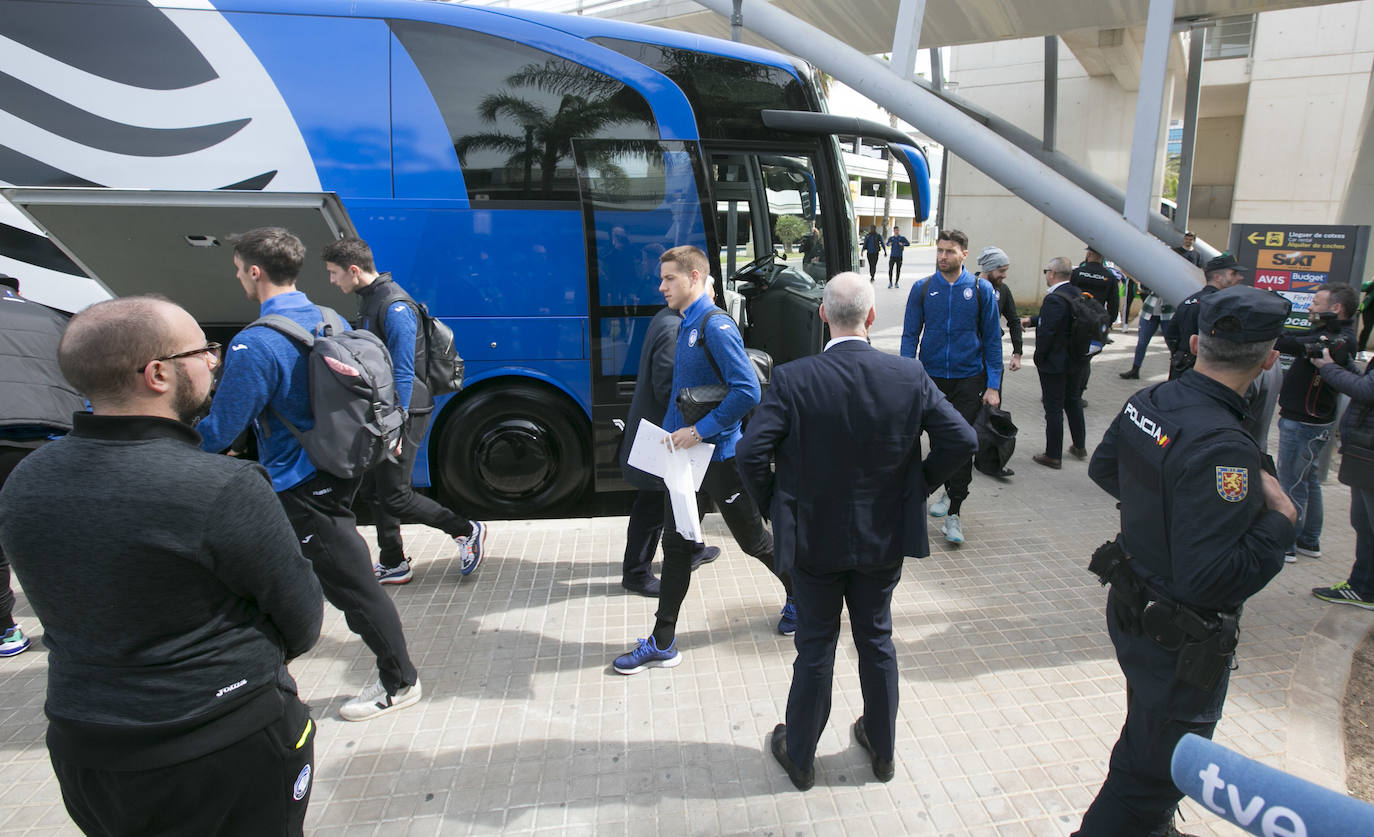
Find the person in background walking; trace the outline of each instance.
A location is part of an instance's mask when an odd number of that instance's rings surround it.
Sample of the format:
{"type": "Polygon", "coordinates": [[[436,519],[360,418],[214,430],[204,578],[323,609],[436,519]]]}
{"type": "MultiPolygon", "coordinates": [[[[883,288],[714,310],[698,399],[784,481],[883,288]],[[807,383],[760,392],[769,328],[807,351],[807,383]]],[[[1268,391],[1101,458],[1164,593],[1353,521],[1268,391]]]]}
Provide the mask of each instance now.
{"type": "Polygon", "coordinates": [[[910,246],[910,241],[900,233],[900,226],[893,226],[893,235],[888,239],[889,257],[888,270],[889,288],[900,287],[900,276],[902,268],[904,247],[910,246]],[[894,267],[895,269],[895,283],[894,280],[894,267]]]}
{"type": "Polygon", "coordinates": [[[876,225],[873,225],[863,239],[863,246],[868,264],[871,282],[875,280],[878,257],[880,251],[886,254],[886,248],[882,236],[878,233],[876,225]]]}
{"type": "MultiPolygon", "coordinates": [[[[1173,316],[1174,311],[1173,307],[1164,302],[1162,298],[1153,292],[1147,292],[1142,305],[1138,323],[1137,343],[1131,368],[1127,371],[1118,374],[1123,379],[1139,379],[1141,369],[1149,343],[1155,334],[1163,329],[1173,316]]],[[[1174,347],[1169,346],[1171,356],[1174,347]]]]}

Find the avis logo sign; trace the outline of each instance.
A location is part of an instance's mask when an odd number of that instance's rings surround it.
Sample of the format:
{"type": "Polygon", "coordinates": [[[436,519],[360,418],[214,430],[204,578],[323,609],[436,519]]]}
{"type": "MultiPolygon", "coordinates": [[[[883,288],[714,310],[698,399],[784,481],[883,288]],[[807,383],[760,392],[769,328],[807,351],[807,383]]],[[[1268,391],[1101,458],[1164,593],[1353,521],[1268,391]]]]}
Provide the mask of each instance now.
{"type": "Polygon", "coordinates": [[[1202,781],[1200,799],[1209,809],[1249,830],[1258,819],[1258,833],[1268,837],[1308,837],[1307,826],[1298,813],[1284,806],[1270,805],[1266,808],[1266,800],[1258,796],[1253,796],[1242,804],[1241,791],[1237,786],[1226,782],[1220,776],[1220,767],[1211,762],[1206,769],[1199,772],[1199,777],[1202,781]],[[1225,790],[1221,803],[1217,801],[1218,792],[1225,790]]]}
{"type": "Polygon", "coordinates": [[[1256,270],[1254,284],[1256,288],[1268,290],[1288,290],[1290,286],[1290,275],[1289,271],[1269,270],[1256,270]]]}

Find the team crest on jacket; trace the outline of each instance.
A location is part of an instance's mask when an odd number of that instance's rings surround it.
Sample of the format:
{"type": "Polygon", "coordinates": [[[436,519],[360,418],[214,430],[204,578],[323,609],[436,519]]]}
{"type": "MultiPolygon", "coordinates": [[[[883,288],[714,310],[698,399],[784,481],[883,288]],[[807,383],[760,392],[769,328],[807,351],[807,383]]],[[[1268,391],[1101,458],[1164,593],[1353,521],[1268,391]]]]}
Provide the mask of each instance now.
{"type": "Polygon", "coordinates": [[[1245,499],[1248,492],[1248,468],[1217,466],[1215,469],[1217,490],[1220,497],[1229,502],[1239,502],[1245,499]]]}
{"type": "Polygon", "coordinates": [[[699,330],[693,327],[689,333],[688,339],[689,347],[695,347],[696,344],[699,338],[699,330]]]}
{"type": "Polygon", "coordinates": [[[969,288],[965,288],[963,291],[963,297],[967,300],[972,299],[973,295],[973,290],[969,288]]]}

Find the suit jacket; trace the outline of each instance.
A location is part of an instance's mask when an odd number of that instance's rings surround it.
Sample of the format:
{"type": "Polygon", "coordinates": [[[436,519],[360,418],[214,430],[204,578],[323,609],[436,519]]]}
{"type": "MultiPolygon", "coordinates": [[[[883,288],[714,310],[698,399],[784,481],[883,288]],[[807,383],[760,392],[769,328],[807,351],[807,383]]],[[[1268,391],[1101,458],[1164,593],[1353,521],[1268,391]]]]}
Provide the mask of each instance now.
{"type": "Polygon", "coordinates": [[[1071,300],[1083,294],[1082,289],[1066,283],[1059,286],[1042,300],[1042,306],[1035,320],[1036,334],[1036,345],[1033,357],[1037,370],[1050,374],[1065,374],[1072,368],[1088,363],[1086,358],[1070,358],[1068,343],[1069,332],[1072,324],[1071,300]]]}
{"type": "Polygon", "coordinates": [[[796,566],[818,572],[832,572],[867,565],[880,565],[929,554],[926,526],[925,498],[976,451],[976,434],[933,383],[918,360],[883,353],[860,341],[844,341],[821,353],[775,367],[768,391],[755,412],[735,453],[747,492],[772,519],[776,568],[781,572],[796,566]],[[930,433],[931,453],[922,457],[921,432],[930,433]]]}
{"type": "Polygon", "coordinates": [[[627,461],[640,420],[645,419],[662,427],[671,394],[676,339],[682,317],[680,313],[666,306],[649,321],[641,351],[637,377],[619,453],[622,476],[632,485],[642,490],[665,490],[662,478],[631,467],[627,461]]]}

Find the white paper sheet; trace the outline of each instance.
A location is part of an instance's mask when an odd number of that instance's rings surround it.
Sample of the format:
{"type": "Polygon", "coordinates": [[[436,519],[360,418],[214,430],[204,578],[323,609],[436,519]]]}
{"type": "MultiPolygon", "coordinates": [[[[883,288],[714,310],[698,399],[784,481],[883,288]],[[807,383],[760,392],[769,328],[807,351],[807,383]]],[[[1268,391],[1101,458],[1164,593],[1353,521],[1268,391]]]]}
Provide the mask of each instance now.
{"type": "Polygon", "coordinates": [[[677,532],[686,539],[696,542],[703,542],[696,496],[709,466],[714,445],[701,443],[685,450],[671,447],[670,434],[651,422],[641,419],[628,459],[629,464],[641,470],[662,477],[670,497],[677,532]]]}
{"type": "MultiPolygon", "coordinates": [[[[646,419],[641,418],[628,459],[629,465],[656,476],[665,478],[670,456],[666,441],[670,435],[666,431],[646,419]]],[[[699,490],[714,451],[714,444],[700,443],[682,452],[690,460],[693,491],[699,490]]]]}

